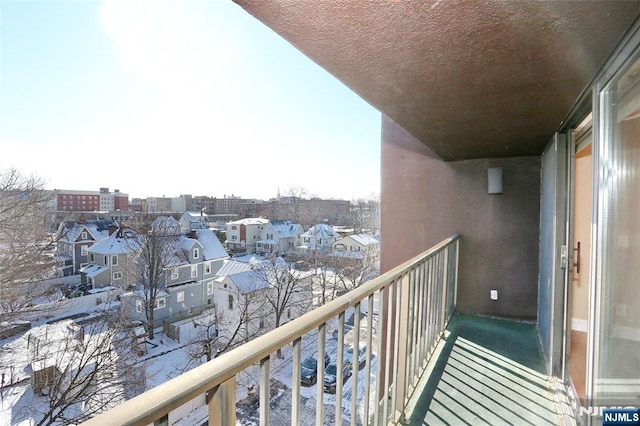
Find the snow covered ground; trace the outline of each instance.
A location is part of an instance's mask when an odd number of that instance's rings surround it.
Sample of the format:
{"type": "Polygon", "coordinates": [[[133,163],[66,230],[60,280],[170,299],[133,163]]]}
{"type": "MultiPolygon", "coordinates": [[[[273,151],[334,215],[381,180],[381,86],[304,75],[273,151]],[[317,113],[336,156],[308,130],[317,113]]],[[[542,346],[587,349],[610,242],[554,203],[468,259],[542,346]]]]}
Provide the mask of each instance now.
{"type": "MultiPolygon", "coordinates": [[[[33,425],[38,421],[30,416],[37,411],[31,409],[34,405],[46,403],[45,399],[35,396],[31,389],[28,372],[25,368],[28,363],[27,340],[26,333],[0,342],[0,349],[15,349],[1,351],[0,368],[5,374],[5,381],[0,392],[0,425],[33,425]],[[9,373],[14,384],[9,386],[9,373]]],[[[164,336],[159,329],[156,338],[147,344],[147,353],[140,357],[140,361],[145,363],[147,370],[147,387],[150,388],[182,374],[185,370],[188,360],[184,344],[175,342],[164,336]]],[[[271,403],[271,425],[290,424],[291,408],[292,353],[290,345],[283,349],[284,359],[272,358],[272,378],[276,380],[276,393],[271,403]]],[[[245,425],[258,424],[258,405],[249,389],[257,389],[260,367],[254,366],[237,377],[237,399],[248,402],[238,414],[238,424],[245,425]]],[[[87,313],[94,314],[107,305],[96,303],[96,295],[91,295],[63,302],[59,312],[51,313],[34,324],[32,330],[47,326],[46,322],[63,317],[87,313]]],[[[301,425],[315,425],[317,385],[301,388],[301,425]]],[[[377,318],[374,314],[374,337],[371,376],[365,377],[365,368],[358,370],[358,411],[357,416],[359,424],[364,415],[363,398],[366,382],[375,380],[377,357],[375,352],[377,335],[377,318]]],[[[344,383],[342,404],[343,423],[350,419],[351,403],[354,396],[353,376],[344,383]]],[[[326,351],[334,361],[337,356],[337,339],[333,337],[338,319],[332,319],[327,326],[326,351]]],[[[335,413],[336,396],[324,394],[324,424],[336,424],[335,413]]],[[[195,410],[176,424],[181,425],[201,424],[207,416],[207,406],[195,410]]],[[[302,359],[317,352],[317,331],[303,337],[302,359]]],[[[366,304],[363,308],[360,336],[362,343],[366,338],[366,315],[367,309],[366,304]]],[[[352,341],[351,330],[352,326],[346,325],[346,342],[352,341]]],[[[347,312],[347,318],[352,320],[353,309],[347,312]]]]}

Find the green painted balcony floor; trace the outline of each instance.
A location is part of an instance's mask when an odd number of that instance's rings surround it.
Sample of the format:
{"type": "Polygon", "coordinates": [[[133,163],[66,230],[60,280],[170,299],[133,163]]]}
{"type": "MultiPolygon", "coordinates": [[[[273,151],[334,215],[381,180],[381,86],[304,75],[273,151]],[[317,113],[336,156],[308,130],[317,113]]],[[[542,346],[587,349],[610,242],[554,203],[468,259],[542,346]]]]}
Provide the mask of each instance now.
{"type": "Polygon", "coordinates": [[[455,314],[449,324],[441,352],[435,354],[430,366],[431,371],[422,390],[411,404],[411,413],[404,424],[413,425],[558,425],[562,421],[556,410],[556,405],[549,377],[545,373],[544,361],[538,341],[535,324],[484,317],[455,314]]]}

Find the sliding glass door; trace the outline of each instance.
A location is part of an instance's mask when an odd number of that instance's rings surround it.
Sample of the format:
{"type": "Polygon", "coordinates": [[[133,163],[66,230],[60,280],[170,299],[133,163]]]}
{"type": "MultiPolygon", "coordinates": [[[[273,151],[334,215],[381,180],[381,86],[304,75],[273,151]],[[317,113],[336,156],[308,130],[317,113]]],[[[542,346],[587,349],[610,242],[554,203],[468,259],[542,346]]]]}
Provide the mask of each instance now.
{"type": "Polygon", "coordinates": [[[599,139],[597,158],[598,187],[597,192],[597,243],[594,270],[596,283],[591,287],[593,324],[593,334],[590,338],[591,406],[640,406],[640,61],[635,60],[610,81],[599,94],[599,139]]]}

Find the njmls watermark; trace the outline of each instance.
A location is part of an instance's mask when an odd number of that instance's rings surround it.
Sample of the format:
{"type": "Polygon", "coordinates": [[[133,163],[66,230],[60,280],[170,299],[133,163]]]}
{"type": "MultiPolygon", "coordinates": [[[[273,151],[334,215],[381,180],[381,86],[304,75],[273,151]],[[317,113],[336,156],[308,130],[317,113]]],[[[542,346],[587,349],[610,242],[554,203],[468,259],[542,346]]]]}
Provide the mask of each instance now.
{"type": "Polygon", "coordinates": [[[588,407],[580,407],[579,415],[582,417],[587,416],[602,417],[602,426],[640,426],[640,409],[636,407],[632,407],[628,406],[624,407],[604,406],[592,406],[588,407]]]}

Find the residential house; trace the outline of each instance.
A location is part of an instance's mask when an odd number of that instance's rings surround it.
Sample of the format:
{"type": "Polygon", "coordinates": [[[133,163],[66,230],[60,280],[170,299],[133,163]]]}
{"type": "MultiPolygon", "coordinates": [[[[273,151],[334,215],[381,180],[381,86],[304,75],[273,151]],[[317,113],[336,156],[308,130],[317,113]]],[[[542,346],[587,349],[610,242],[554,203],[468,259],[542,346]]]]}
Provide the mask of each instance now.
{"type": "Polygon", "coordinates": [[[235,253],[255,253],[256,249],[256,242],[260,239],[263,230],[269,221],[268,219],[260,218],[247,218],[227,223],[226,230],[227,230],[226,239],[227,246],[230,252],[235,253]]]}
{"type": "Polygon", "coordinates": [[[300,244],[300,237],[303,232],[301,225],[295,224],[288,220],[271,220],[265,225],[259,238],[256,242],[256,253],[263,255],[282,255],[294,251],[300,244]]]}
{"type": "Polygon", "coordinates": [[[378,263],[380,255],[380,242],[375,236],[367,234],[353,234],[337,239],[332,246],[332,256],[352,262],[359,268],[364,269],[369,269],[373,267],[378,263]]]}
{"type": "MultiPolygon", "coordinates": [[[[221,243],[212,230],[208,229],[194,229],[185,234],[180,233],[181,224],[171,217],[159,217],[154,223],[157,227],[162,220],[162,228],[169,231],[172,238],[171,259],[166,263],[167,271],[161,292],[156,296],[154,318],[157,325],[195,315],[213,306],[213,281],[228,255],[221,243]]],[[[144,289],[137,283],[136,288],[121,296],[122,304],[132,319],[144,320],[146,316],[144,305],[145,296],[144,289]]]]}
{"type": "Polygon", "coordinates": [[[140,235],[132,229],[121,225],[115,232],[88,248],[89,263],[80,269],[81,279],[81,284],[89,289],[95,289],[108,286],[119,287],[126,290],[135,285],[136,277],[132,265],[135,254],[141,244],[140,235]]]}
{"type": "MultiPolygon", "coordinates": [[[[275,277],[288,273],[288,264],[279,258],[275,260],[264,260],[248,263],[233,261],[228,261],[221,271],[226,275],[221,275],[215,280],[214,291],[214,296],[216,311],[224,325],[220,329],[220,333],[226,333],[235,334],[235,328],[240,324],[238,341],[246,340],[255,337],[272,329],[276,326],[276,315],[273,307],[266,298],[276,299],[284,294],[284,286],[280,285],[275,277]]],[[[295,287],[286,290],[292,294],[280,319],[281,325],[302,314],[308,310],[311,297],[310,287],[303,280],[296,280],[295,287]]]]}
{"type": "Polygon", "coordinates": [[[204,213],[204,211],[195,212],[191,211],[186,211],[181,217],[179,221],[180,223],[182,232],[188,232],[192,230],[201,229],[209,229],[209,220],[208,215],[204,213]]]}
{"type": "MultiPolygon", "coordinates": [[[[601,424],[604,407],[640,407],[640,326],[638,281],[640,260],[640,221],[637,209],[640,192],[640,1],[543,2],[307,2],[235,0],[245,9],[381,111],[381,273],[371,286],[390,285],[381,297],[391,301],[379,313],[383,350],[376,365],[390,367],[371,377],[371,397],[382,423],[431,423],[425,417],[431,413],[433,422],[472,424],[487,415],[487,423],[540,423],[543,410],[558,416],[550,424],[601,424]],[[461,315],[493,321],[494,326],[466,337],[437,329],[438,339],[416,349],[426,354],[440,342],[454,351],[437,359],[445,361],[462,353],[472,363],[459,374],[451,372],[459,398],[436,401],[433,385],[423,412],[416,414],[404,398],[416,389],[407,369],[422,362],[401,353],[415,354],[412,340],[432,333],[433,321],[423,321],[422,311],[445,324],[449,314],[428,303],[436,287],[426,287],[437,275],[456,282],[454,293],[437,294],[461,315]],[[553,384],[547,400],[569,402],[565,410],[544,409],[529,391],[533,379],[537,387],[553,384]],[[515,388],[492,397],[491,390],[502,373],[519,382],[522,372],[532,373],[515,388]],[[534,325],[530,337],[504,338],[505,318],[513,329],[534,325]],[[490,384],[474,372],[492,356],[496,361],[490,384]],[[526,358],[541,352],[541,368],[528,366],[526,358]],[[514,352],[532,339],[531,349],[518,358],[514,352]],[[515,412],[520,418],[511,421],[494,415],[515,412]],[[474,340],[482,333],[489,335],[481,344],[474,340]]],[[[260,347],[242,351],[245,364],[266,357],[260,347]]],[[[298,338],[310,316],[291,324],[290,339],[298,338]]],[[[178,377],[171,388],[155,389],[170,403],[180,382],[178,377]]],[[[231,379],[210,374],[206,386],[227,386],[231,379]]],[[[212,413],[220,400],[234,399],[223,392],[211,405],[212,413]]],[[[292,419],[300,420],[300,404],[292,405],[292,419]]],[[[224,360],[228,369],[237,367],[231,356],[224,360]]],[[[350,294],[359,303],[362,287],[350,294]]],[[[264,421],[268,421],[269,407],[262,407],[264,421]]],[[[357,407],[354,403],[351,422],[356,422],[357,407]]],[[[321,403],[316,414],[322,423],[321,403]]],[[[221,414],[234,416],[230,408],[221,414]]],[[[411,375],[421,377],[422,368],[411,375]]]]}
{"type": "Polygon", "coordinates": [[[323,254],[332,250],[333,245],[341,236],[331,225],[325,224],[316,224],[310,228],[300,236],[301,243],[298,248],[308,253],[317,253],[323,254]]]}
{"type": "Polygon", "coordinates": [[[88,249],[94,244],[109,236],[117,227],[116,221],[108,220],[88,220],[90,221],[79,222],[71,221],[61,222],[57,232],[56,253],[57,271],[59,276],[67,276],[79,274],[80,269],[84,266],[89,263],[89,253],[88,249]]]}

